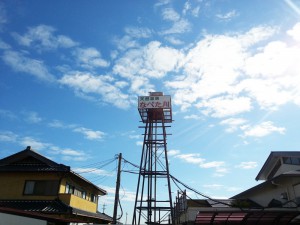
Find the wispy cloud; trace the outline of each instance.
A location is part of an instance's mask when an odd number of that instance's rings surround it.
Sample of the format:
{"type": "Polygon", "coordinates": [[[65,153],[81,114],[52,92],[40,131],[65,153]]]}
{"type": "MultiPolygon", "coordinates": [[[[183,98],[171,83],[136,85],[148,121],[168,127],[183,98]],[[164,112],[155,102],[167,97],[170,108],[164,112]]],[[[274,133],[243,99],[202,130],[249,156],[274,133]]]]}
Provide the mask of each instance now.
{"type": "Polygon", "coordinates": [[[16,114],[8,110],[0,109],[0,116],[4,118],[6,118],[11,120],[16,119],[18,118],[16,114]]]}
{"type": "MultiPolygon", "coordinates": [[[[292,27],[293,28],[289,30],[288,29],[287,34],[291,37],[296,41],[300,42],[300,22],[298,23],[297,23],[292,27]]],[[[299,16],[300,14],[300,8],[299,10],[299,16]]]]}
{"type": "Polygon", "coordinates": [[[23,35],[21,35],[17,33],[13,33],[13,37],[17,40],[20,45],[29,47],[32,46],[38,50],[42,50],[55,49],[60,47],[65,48],[69,48],[78,45],[78,43],[77,43],[68,37],[64,35],[57,35],[55,34],[56,30],[54,27],[42,24],[35,27],[30,27],[27,32],[23,35]]]}
{"type": "Polygon", "coordinates": [[[40,123],[43,119],[39,116],[37,112],[32,112],[32,111],[30,112],[23,112],[23,113],[25,116],[25,120],[30,123],[40,123]]]}
{"type": "Polygon", "coordinates": [[[70,87],[74,89],[75,91],[88,96],[95,98],[94,96],[101,97],[102,101],[116,106],[120,108],[129,108],[130,104],[128,97],[128,95],[122,93],[120,89],[114,85],[115,81],[111,76],[105,75],[96,75],[86,72],[87,73],[76,71],[68,73],[62,77],[59,81],[60,83],[70,87]]]}
{"type": "Polygon", "coordinates": [[[98,130],[94,130],[89,128],[83,127],[79,125],[75,124],[67,124],[59,120],[54,120],[48,123],[49,128],[50,127],[64,129],[69,129],[70,131],[82,134],[86,139],[91,140],[101,140],[107,135],[105,132],[98,130]]]}
{"type": "Polygon", "coordinates": [[[180,15],[172,8],[164,8],[162,11],[162,16],[164,20],[173,21],[178,21],[180,19],[180,15]]]}
{"type": "Polygon", "coordinates": [[[16,142],[18,137],[19,136],[14,133],[10,131],[0,131],[0,141],[3,142],[16,142]]]}
{"type": "Polygon", "coordinates": [[[221,20],[225,21],[229,21],[229,20],[233,19],[233,18],[238,16],[238,13],[234,10],[230,11],[226,13],[222,14],[217,14],[216,17],[221,20]]]}
{"type": "Polygon", "coordinates": [[[228,168],[226,168],[226,165],[224,161],[215,161],[207,162],[207,160],[201,157],[202,156],[198,153],[180,154],[178,153],[180,152],[174,152],[174,157],[182,160],[187,163],[198,165],[201,168],[208,169],[213,168],[215,171],[213,175],[214,176],[219,176],[217,177],[224,176],[224,174],[228,173],[228,168]]]}
{"type": "Polygon", "coordinates": [[[172,149],[174,150],[168,150],[168,152],[167,152],[169,156],[173,156],[178,155],[180,154],[180,150],[176,150],[172,149]]]}
{"type": "Polygon", "coordinates": [[[172,26],[160,32],[160,33],[164,35],[171,34],[177,34],[187,32],[191,30],[191,23],[186,19],[181,17],[179,13],[176,12],[173,8],[169,7],[162,9],[162,16],[163,20],[168,21],[172,23],[172,26]]]}
{"type": "Polygon", "coordinates": [[[97,49],[93,48],[89,47],[91,48],[76,48],[78,49],[74,50],[73,55],[75,56],[78,63],[81,67],[88,69],[92,69],[100,67],[107,67],[109,66],[109,62],[105,60],[101,57],[101,54],[97,49]]]}
{"type": "Polygon", "coordinates": [[[192,114],[190,115],[188,115],[184,116],[184,119],[192,119],[199,120],[203,119],[200,115],[192,114]]]}
{"type": "Polygon", "coordinates": [[[283,127],[276,127],[272,121],[266,121],[259,124],[252,126],[247,125],[241,128],[244,130],[244,136],[247,137],[257,137],[257,138],[266,136],[271,134],[275,132],[281,134],[285,134],[286,129],[283,127]]]}
{"type": "Polygon", "coordinates": [[[253,169],[257,167],[258,166],[257,162],[250,161],[248,162],[241,162],[240,164],[236,166],[237,168],[246,169],[253,169]]]}
{"type": "Polygon", "coordinates": [[[50,155],[57,155],[61,157],[61,159],[68,161],[70,160],[77,161],[83,161],[87,160],[90,156],[83,151],[73,149],[69,148],[63,148],[56,145],[52,143],[48,142],[41,141],[40,139],[30,136],[25,136],[19,135],[11,131],[0,131],[0,142],[11,142],[20,145],[23,149],[27,146],[31,146],[35,151],[41,151],[45,152],[50,155]]]}
{"type": "Polygon", "coordinates": [[[136,144],[138,146],[142,146],[143,145],[143,141],[137,141],[136,144]]]}
{"type": "Polygon", "coordinates": [[[226,128],[226,132],[229,132],[230,133],[241,129],[241,126],[245,125],[246,122],[247,124],[247,120],[246,120],[242,118],[231,118],[223,120],[219,123],[222,125],[228,126],[228,128],[226,128]]]}
{"type": "Polygon", "coordinates": [[[125,33],[131,37],[134,38],[147,38],[151,37],[152,33],[152,32],[149,28],[137,27],[130,26],[125,28],[125,33]]]}
{"type": "Polygon", "coordinates": [[[2,26],[8,22],[7,13],[5,6],[6,5],[2,2],[0,2],[0,30],[2,30],[2,26]]]}
{"type": "Polygon", "coordinates": [[[101,131],[96,130],[92,130],[84,127],[78,127],[73,130],[75,132],[77,132],[83,134],[85,137],[86,138],[90,140],[99,140],[103,139],[103,138],[105,135],[105,133],[101,131]]]}
{"type": "Polygon", "coordinates": [[[102,169],[96,168],[90,167],[92,168],[73,168],[72,170],[80,174],[83,173],[88,174],[92,174],[102,176],[113,176],[116,174],[102,169]]]}
{"type": "Polygon", "coordinates": [[[46,149],[52,146],[52,144],[45,142],[39,141],[39,140],[32,137],[26,136],[27,137],[23,137],[19,139],[20,145],[23,146],[31,146],[34,150],[41,151],[46,149]]]}
{"type": "Polygon", "coordinates": [[[47,67],[44,63],[43,61],[34,59],[29,57],[23,53],[18,52],[16,51],[8,50],[6,51],[5,51],[2,57],[5,63],[9,66],[14,70],[18,72],[28,73],[28,74],[32,75],[41,80],[48,81],[54,81],[54,76],[49,72],[47,67]]]}

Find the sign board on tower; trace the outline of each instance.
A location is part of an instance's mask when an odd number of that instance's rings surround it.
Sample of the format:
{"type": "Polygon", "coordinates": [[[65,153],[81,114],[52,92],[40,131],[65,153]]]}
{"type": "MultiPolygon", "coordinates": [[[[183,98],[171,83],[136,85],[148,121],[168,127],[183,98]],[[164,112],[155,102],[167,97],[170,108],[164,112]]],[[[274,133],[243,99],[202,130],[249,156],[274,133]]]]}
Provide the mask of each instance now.
{"type": "Polygon", "coordinates": [[[156,109],[160,108],[161,109],[170,109],[171,107],[171,96],[139,96],[138,103],[138,108],[141,109],[156,109]]]}

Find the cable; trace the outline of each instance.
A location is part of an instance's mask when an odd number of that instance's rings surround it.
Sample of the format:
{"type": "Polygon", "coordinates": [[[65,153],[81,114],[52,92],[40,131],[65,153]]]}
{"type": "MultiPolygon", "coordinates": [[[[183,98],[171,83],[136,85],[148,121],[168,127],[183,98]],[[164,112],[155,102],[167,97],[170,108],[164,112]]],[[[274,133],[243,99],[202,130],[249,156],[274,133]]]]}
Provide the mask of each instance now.
{"type": "MultiPolygon", "coordinates": [[[[217,200],[214,199],[198,191],[193,188],[192,188],[185,184],[181,181],[177,179],[177,178],[170,174],[169,175],[170,177],[177,187],[180,189],[178,185],[177,186],[176,182],[181,184],[182,185],[186,188],[201,196],[210,200],[217,203],[229,206],[231,207],[231,205],[227,203],[217,200]]],[[[132,163],[125,159],[123,160],[125,161],[133,166],[137,168],[139,168],[140,167],[132,163]]],[[[166,169],[163,163],[161,162],[159,158],[157,158],[157,160],[160,164],[161,167],[164,167],[164,169],[166,169]]],[[[130,171],[129,171],[127,172],[134,173],[130,171]]]]}

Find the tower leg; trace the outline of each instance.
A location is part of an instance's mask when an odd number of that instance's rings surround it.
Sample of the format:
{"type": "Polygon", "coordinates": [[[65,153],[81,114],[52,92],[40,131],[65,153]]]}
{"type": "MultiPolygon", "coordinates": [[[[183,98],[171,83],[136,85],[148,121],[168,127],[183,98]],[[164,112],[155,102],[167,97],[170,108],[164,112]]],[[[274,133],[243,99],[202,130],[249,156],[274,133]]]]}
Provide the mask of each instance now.
{"type": "Polygon", "coordinates": [[[163,120],[158,123],[157,121],[148,118],[145,126],[143,147],[142,151],[139,174],[134,209],[132,224],[174,224],[173,218],[172,195],[171,190],[170,177],[167,153],[166,128],[163,120]]]}

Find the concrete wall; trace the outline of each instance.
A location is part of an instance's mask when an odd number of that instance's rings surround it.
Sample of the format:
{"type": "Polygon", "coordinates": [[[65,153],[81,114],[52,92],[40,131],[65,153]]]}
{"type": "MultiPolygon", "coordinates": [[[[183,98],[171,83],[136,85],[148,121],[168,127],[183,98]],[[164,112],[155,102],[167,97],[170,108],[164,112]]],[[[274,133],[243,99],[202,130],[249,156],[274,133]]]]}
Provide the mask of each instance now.
{"type": "Polygon", "coordinates": [[[31,218],[20,216],[9,214],[4,213],[0,213],[0,225],[47,225],[47,221],[46,220],[42,220],[31,218]]]}
{"type": "MultiPolygon", "coordinates": [[[[280,179],[275,179],[274,182],[268,184],[260,188],[258,188],[251,192],[247,197],[261,205],[265,207],[268,206],[269,202],[273,199],[280,201],[284,204],[288,201],[296,201],[300,196],[300,177],[283,177],[280,179]],[[286,195],[287,199],[282,198],[282,194],[283,194],[286,193],[286,195]]],[[[295,205],[295,203],[291,203],[290,202],[290,204],[285,206],[291,206],[291,204],[295,205]]]]}

